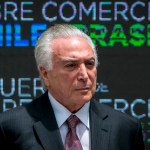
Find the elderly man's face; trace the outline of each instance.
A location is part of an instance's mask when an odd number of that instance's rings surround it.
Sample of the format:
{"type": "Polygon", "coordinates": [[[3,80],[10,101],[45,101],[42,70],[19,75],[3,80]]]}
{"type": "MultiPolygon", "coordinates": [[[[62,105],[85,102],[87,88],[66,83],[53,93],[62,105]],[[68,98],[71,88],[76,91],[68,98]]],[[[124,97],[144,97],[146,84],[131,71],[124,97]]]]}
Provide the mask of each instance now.
{"type": "Polygon", "coordinates": [[[75,111],[81,108],[85,103],[89,101],[95,92],[96,88],[96,84],[97,72],[96,68],[95,61],[94,53],[91,47],[85,39],[81,37],[71,37],[67,38],[58,38],[53,40],[52,45],[53,51],[53,55],[52,59],[53,69],[49,71],[41,69],[42,74],[44,81],[53,97],[71,111],[75,111]]]}

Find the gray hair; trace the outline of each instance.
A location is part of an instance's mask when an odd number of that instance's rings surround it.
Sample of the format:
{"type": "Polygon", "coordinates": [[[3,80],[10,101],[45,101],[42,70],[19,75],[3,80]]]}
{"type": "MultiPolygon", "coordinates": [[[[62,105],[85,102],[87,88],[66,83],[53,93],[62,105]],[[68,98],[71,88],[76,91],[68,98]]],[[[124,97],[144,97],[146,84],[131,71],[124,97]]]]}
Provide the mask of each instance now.
{"type": "Polygon", "coordinates": [[[92,41],[90,37],[87,35],[81,30],[72,25],[66,24],[57,24],[49,28],[44,32],[43,33],[39,38],[35,47],[35,51],[34,52],[35,58],[37,65],[38,69],[42,66],[46,67],[49,70],[51,70],[53,65],[52,62],[52,49],[51,44],[54,39],[60,37],[66,37],[79,36],[85,38],[92,48],[94,52],[95,58],[96,67],[98,64],[98,59],[96,50],[95,46],[92,41]]]}

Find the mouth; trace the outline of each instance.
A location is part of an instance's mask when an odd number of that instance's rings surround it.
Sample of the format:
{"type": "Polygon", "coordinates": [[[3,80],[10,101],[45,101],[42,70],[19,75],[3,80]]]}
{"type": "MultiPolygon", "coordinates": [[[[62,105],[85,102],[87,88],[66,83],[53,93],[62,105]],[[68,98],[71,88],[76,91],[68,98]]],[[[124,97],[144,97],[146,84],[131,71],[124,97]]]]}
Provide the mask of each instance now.
{"type": "Polygon", "coordinates": [[[90,88],[88,87],[81,87],[83,88],[79,88],[75,89],[78,91],[82,91],[86,92],[89,91],[90,88]]]}

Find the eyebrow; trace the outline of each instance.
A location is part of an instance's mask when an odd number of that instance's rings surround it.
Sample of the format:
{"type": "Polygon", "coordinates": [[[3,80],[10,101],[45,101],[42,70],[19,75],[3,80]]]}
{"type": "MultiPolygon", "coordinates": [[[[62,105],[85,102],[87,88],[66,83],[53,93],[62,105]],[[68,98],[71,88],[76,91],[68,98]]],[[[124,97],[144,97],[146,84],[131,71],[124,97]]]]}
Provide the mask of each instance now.
{"type": "MultiPolygon", "coordinates": [[[[75,58],[67,58],[60,60],[64,63],[71,62],[78,62],[79,60],[75,58]]],[[[90,61],[91,60],[95,61],[95,58],[93,57],[89,57],[91,58],[88,58],[84,61],[90,61]]]]}

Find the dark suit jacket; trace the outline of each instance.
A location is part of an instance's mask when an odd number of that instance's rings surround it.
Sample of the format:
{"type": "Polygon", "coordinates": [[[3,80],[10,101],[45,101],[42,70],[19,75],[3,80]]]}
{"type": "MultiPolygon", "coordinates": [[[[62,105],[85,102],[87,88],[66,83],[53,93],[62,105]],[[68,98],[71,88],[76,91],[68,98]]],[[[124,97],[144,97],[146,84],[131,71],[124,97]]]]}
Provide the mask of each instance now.
{"type": "MultiPolygon", "coordinates": [[[[39,98],[35,99],[28,105],[15,108],[0,114],[0,150],[3,145],[3,150],[64,150],[64,146],[63,146],[56,120],[54,114],[53,110],[50,103],[46,91],[46,93],[39,98]]],[[[91,144],[91,150],[144,150],[144,144],[143,144],[141,128],[140,123],[135,119],[123,113],[116,111],[109,107],[104,105],[100,104],[94,100],[91,100],[90,111],[90,122],[91,144]]]]}

